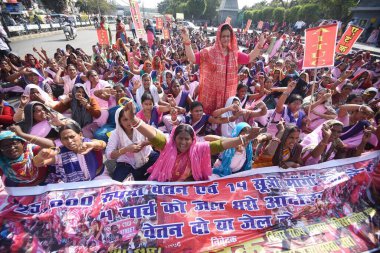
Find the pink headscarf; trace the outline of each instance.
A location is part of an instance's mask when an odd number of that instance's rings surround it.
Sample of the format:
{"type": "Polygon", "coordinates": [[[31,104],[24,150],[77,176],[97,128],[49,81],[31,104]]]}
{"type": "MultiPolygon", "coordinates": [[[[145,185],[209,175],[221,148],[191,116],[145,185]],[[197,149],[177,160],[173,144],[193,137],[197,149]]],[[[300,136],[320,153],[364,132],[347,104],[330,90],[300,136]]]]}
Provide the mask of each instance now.
{"type": "MultiPolygon", "coordinates": [[[[147,172],[150,173],[149,180],[155,180],[161,182],[170,181],[172,177],[173,173],[174,166],[178,155],[177,147],[175,142],[174,135],[176,128],[175,126],[172,131],[169,139],[159,157],[153,166],[149,168],[147,172]]],[[[211,157],[210,146],[209,142],[201,142],[197,143],[196,139],[195,132],[193,132],[193,141],[188,152],[188,156],[190,157],[191,169],[193,177],[196,181],[205,180],[212,174],[211,163],[211,157]]],[[[180,159],[187,159],[187,156],[184,156],[180,159]]]]}

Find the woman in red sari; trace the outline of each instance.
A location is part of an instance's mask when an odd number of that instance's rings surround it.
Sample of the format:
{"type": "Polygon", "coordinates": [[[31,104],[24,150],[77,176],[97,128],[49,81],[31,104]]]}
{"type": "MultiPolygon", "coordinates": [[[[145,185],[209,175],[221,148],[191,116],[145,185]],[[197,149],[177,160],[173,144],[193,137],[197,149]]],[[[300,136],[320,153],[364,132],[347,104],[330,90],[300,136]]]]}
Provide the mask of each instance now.
{"type": "Polygon", "coordinates": [[[238,64],[247,64],[253,61],[260,53],[260,49],[264,41],[264,36],[261,37],[255,48],[249,55],[238,51],[237,40],[232,28],[229,24],[226,23],[219,26],[217,33],[215,45],[203,49],[198,53],[194,54],[188,32],[186,28],[182,29],[182,37],[185,47],[186,55],[190,62],[198,64],[200,67],[200,79],[199,100],[204,106],[204,112],[210,114],[215,110],[223,107],[228,98],[235,95],[236,93],[238,81],[238,64]]]}

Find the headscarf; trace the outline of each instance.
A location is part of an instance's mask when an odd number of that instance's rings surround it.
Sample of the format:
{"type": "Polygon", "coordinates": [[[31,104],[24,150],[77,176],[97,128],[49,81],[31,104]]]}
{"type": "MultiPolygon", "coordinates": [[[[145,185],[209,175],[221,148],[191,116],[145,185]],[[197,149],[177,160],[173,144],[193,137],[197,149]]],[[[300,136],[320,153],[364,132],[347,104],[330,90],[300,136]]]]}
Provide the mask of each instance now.
{"type": "Polygon", "coordinates": [[[164,70],[163,76],[163,80],[162,85],[165,90],[169,89],[170,84],[168,84],[166,78],[166,74],[169,73],[172,75],[172,80],[174,79],[174,75],[172,71],[168,70],[166,70],[165,72],[164,70]]]}
{"type": "MultiPolygon", "coordinates": [[[[229,123],[221,124],[221,128],[222,136],[226,137],[230,137],[232,133],[233,129],[235,129],[236,125],[236,123],[234,122],[227,122],[229,123]]],[[[228,99],[225,104],[224,108],[231,106],[234,100],[238,100],[240,103],[240,99],[238,97],[234,96],[229,98],[228,99]]],[[[222,114],[222,117],[226,118],[234,116],[232,111],[229,111],[222,114]]]]}
{"type": "Polygon", "coordinates": [[[238,47],[235,33],[232,32],[231,37],[231,41],[228,46],[229,50],[227,65],[226,64],[226,58],[223,51],[220,37],[222,27],[225,25],[229,26],[232,31],[233,30],[230,24],[224,23],[219,26],[216,37],[216,41],[213,46],[200,50],[200,81],[199,100],[204,106],[204,111],[211,114],[214,110],[222,107],[228,97],[235,95],[238,82],[238,47]],[[224,88],[224,93],[220,93],[220,87],[216,87],[222,83],[224,88]],[[226,74],[218,75],[214,73],[225,73],[226,74]]]}
{"type": "Polygon", "coordinates": [[[33,115],[34,113],[34,107],[38,105],[42,106],[45,110],[46,112],[50,112],[54,110],[50,109],[43,104],[39,102],[35,101],[32,101],[25,106],[24,113],[24,119],[20,124],[21,129],[26,133],[37,135],[41,137],[46,137],[52,129],[58,130],[57,129],[57,128],[49,123],[49,121],[45,119],[45,120],[36,124],[40,125],[34,130],[38,132],[33,132],[32,129],[35,124],[33,115]]]}
{"type": "MultiPolygon", "coordinates": [[[[176,143],[174,138],[174,134],[176,129],[176,126],[172,131],[170,136],[164,148],[161,152],[159,157],[153,166],[149,168],[147,172],[151,174],[148,180],[156,180],[160,182],[170,181],[172,177],[174,167],[177,160],[178,153],[176,143]]],[[[203,180],[207,180],[211,173],[211,157],[210,146],[209,142],[198,142],[194,131],[193,134],[193,140],[188,152],[189,153],[182,157],[182,159],[187,159],[187,155],[190,159],[191,170],[193,177],[196,181],[203,180]]]]}
{"type": "Polygon", "coordinates": [[[14,132],[8,131],[0,131],[0,142],[7,139],[14,140],[18,140],[22,142],[24,147],[24,153],[14,160],[11,160],[3,155],[0,156],[0,167],[5,176],[14,182],[19,183],[28,183],[32,182],[38,178],[38,168],[33,165],[33,145],[29,145],[24,139],[18,136],[14,132]]]}
{"type": "MultiPolygon", "coordinates": [[[[154,101],[154,105],[158,105],[159,100],[160,100],[157,88],[152,82],[152,79],[149,75],[150,79],[149,91],[153,97],[154,101]]],[[[139,107],[142,108],[142,104],[141,99],[142,95],[146,92],[144,86],[142,82],[142,78],[140,79],[141,85],[137,90],[136,93],[136,101],[139,107]]]]}
{"type": "Polygon", "coordinates": [[[146,66],[147,64],[151,64],[153,68],[152,62],[148,60],[146,60],[143,65],[143,68],[142,68],[145,74],[146,73],[151,74],[147,72],[147,67],[146,66]]]}
{"type": "Polygon", "coordinates": [[[80,83],[76,83],[78,84],[75,84],[73,89],[72,92],[73,97],[71,103],[72,119],[78,123],[82,128],[89,124],[93,122],[93,118],[91,114],[87,111],[85,107],[84,108],[76,98],[75,95],[78,88],[83,88],[85,93],[85,97],[90,103],[90,97],[85,85],[80,83]]]}
{"type": "MultiPolygon", "coordinates": [[[[222,156],[222,162],[220,166],[213,169],[213,173],[218,175],[222,177],[225,176],[232,174],[232,170],[230,167],[233,156],[234,157],[236,150],[235,148],[231,148],[226,150],[225,150],[222,156]]],[[[249,141],[248,145],[245,147],[246,151],[246,160],[241,170],[246,171],[244,170],[249,170],[251,167],[251,163],[253,155],[252,142],[253,141],[249,141]]],[[[238,137],[241,132],[244,128],[250,128],[249,124],[245,123],[246,122],[242,122],[238,124],[237,124],[231,135],[232,138],[238,137]]]]}
{"type": "Polygon", "coordinates": [[[366,72],[368,73],[367,78],[361,83],[357,86],[357,88],[366,89],[370,87],[372,87],[372,71],[370,71],[366,70],[361,73],[356,75],[355,77],[351,79],[351,83],[353,83],[357,80],[361,78],[362,75],[366,72]]]}
{"type": "Polygon", "coordinates": [[[32,84],[28,84],[25,88],[25,90],[23,94],[24,95],[30,96],[30,90],[33,89],[37,89],[38,91],[41,95],[44,100],[45,103],[50,104],[54,103],[54,102],[50,96],[49,95],[49,94],[42,90],[38,85],[32,84]]]}
{"type": "Polygon", "coordinates": [[[322,130],[323,125],[328,125],[326,126],[330,127],[334,125],[341,125],[343,128],[343,123],[337,120],[329,120],[319,126],[309,134],[306,135],[303,139],[301,143],[301,145],[305,148],[315,148],[322,140],[323,139],[322,130]]]}
{"type": "MultiPolygon", "coordinates": [[[[146,139],[140,132],[135,129],[133,131],[133,136],[131,141],[120,124],[119,120],[120,114],[121,113],[123,113],[123,108],[118,108],[115,114],[115,119],[116,127],[113,131],[118,137],[119,142],[120,140],[120,148],[122,147],[126,147],[129,145],[136,143],[140,143],[146,140],[146,139]]],[[[133,153],[134,158],[135,162],[135,168],[138,168],[144,165],[143,161],[148,157],[152,150],[151,146],[149,145],[147,146],[146,146],[140,151],[136,153],[133,153]]]]}

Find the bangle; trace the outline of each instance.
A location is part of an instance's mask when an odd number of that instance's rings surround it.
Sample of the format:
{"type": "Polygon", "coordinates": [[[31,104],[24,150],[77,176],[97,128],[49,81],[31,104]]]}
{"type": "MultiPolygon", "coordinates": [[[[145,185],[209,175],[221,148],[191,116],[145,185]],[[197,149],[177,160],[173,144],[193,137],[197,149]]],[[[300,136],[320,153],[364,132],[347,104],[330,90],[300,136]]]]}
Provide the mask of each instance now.
{"type": "Polygon", "coordinates": [[[123,154],[119,151],[123,149],[122,148],[120,149],[118,149],[118,154],[121,155],[123,154]]]}
{"type": "Polygon", "coordinates": [[[142,125],[143,121],[142,122],[141,118],[137,125],[131,126],[134,128],[138,128],[142,125]]]}
{"type": "Polygon", "coordinates": [[[29,142],[32,144],[34,144],[34,142],[33,141],[38,137],[34,136],[33,137],[29,142]]]}
{"type": "Polygon", "coordinates": [[[241,141],[242,145],[245,145],[245,142],[242,135],[239,135],[239,137],[241,141]]]}
{"type": "Polygon", "coordinates": [[[135,122],[135,124],[132,124],[132,128],[134,128],[139,124],[141,119],[140,120],[135,122]]]}
{"type": "Polygon", "coordinates": [[[187,46],[191,45],[191,41],[189,40],[190,41],[185,41],[182,43],[186,46],[187,46]]]}
{"type": "Polygon", "coordinates": [[[283,92],[284,95],[289,96],[291,94],[288,92],[283,92]]]}

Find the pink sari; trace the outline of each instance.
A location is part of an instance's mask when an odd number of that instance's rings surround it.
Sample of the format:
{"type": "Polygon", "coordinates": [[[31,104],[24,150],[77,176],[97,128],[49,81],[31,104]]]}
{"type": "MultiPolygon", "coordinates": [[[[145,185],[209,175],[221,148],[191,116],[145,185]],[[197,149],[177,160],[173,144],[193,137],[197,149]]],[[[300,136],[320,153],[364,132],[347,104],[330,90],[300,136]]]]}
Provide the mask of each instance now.
{"type": "Polygon", "coordinates": [[[171,135],[155,164],[146,171],[151,174],[149,180],[162,182],[171,181],[184,181],[192,175],[195,181],[206,180],[212,174],[211,163],[211,154],[209,142],[203,142],[197,143],[196,136],[193,136],[193,141],[189,150],[185,153],[178,154],[176,144],[174,139],[174,135],[176,128],[173,128],[171,135]]]}
{"type": "Polygon", "coordinates": [[[219,27],[217,32],[215,45],[201,50],[200,53],[200,73],[199,96],[199,100],[203,105],[205,114],[210,114],[215,110],[223,107],[228,98],[235,95],[238,82],[238,48],[235,33],[232,34],[231,41],[229,48],[229,52],[227,56],[224,56],[220,39],[221,33],[221,28],[226,24],[221,24],[219,27]],[[215,73],[221,73],[216,75],[215,73]]]}

